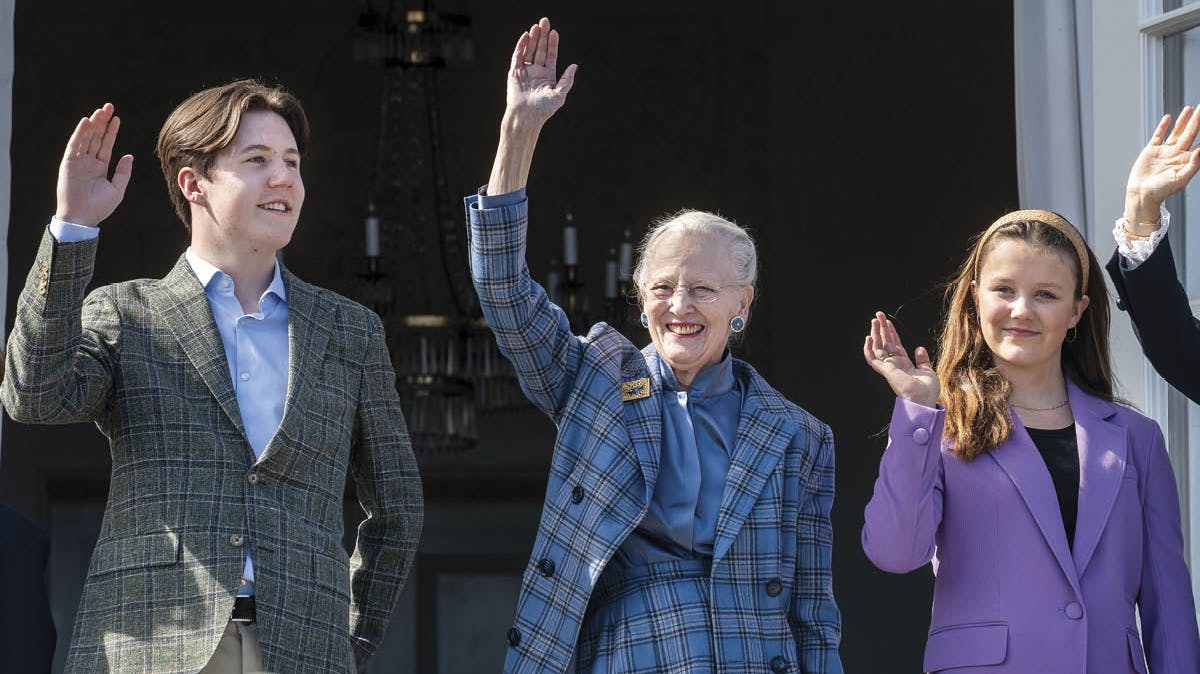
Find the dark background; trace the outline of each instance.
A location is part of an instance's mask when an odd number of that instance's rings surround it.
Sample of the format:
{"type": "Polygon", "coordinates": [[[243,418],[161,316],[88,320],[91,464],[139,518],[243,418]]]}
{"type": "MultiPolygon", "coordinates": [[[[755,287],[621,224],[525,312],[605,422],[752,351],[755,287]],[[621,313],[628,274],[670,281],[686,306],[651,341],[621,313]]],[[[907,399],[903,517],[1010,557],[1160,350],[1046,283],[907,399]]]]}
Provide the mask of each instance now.
{"type": "MultiPolygon", "coordinates": [[[[561,64],[581,64],[569,102],[544,131],[531,178],[530,266],[539,277],[559,251],[562,214],[569,207],[578,215],[584,276],[595,292],[604,268],[595,255],[631,226],[637,236],[651,218],[682,207],[719,211],[755,232],[762,260],[758,299],[740,355],[758,367],[775,387],[831,425],[837,441],[834,579],[844,621],[843,659],[848,672],[919,672],[929,613],[929,570],[896,577],[874,570],[860,550],[859,535],[893,398],[861,359],[861,343],[873,309],[894,312],[910,346],[930,340],[941,308],[940,284],[961,258],[970,235],[1017,204],[1011,3],[977,0],[829,3],[745,1],[550,3],[448,0],[437,7],[472,17],[475,64],[443,73],[441,99],[451,190],[466,194],[487,179],[503,104],[503,77],[515,37],[545,12],[562,34],[561,64]]],[[[353,296],[361,293],[362,223],[376,150],[382,70],[353,61],[353,30],[361,3],[209,0],[203,4],[66,1],[16,4],[8,322],[44,226],[53,212],[55,175],[62,148],[75,121],[105,101],[114,101],[123,123],[117,151],[135,154],[134,175],[125,202],[104,226],[94,284],[165,274],[187,243],[185,229],[172,213],[152,147],[158,129],[170,109],[193,91],[243,75],[281,82],[306,103],[314,138],[302,170],[308,192],[300,227],[286,254],[288,267],[307,280],[353,296]]],[[[108,474],[106,440],[90,425],[35,429],[4,420],[0,497],[45,525],[56,542],[51,574],[62,651],[69,637],[70,591],[86,563],[90,540],[55,508],[102,509],[108,474]]],[[[534,411],[497,414],[483,421],[480,448],[461,456],[422,460],[430,507],[470,516],[503,505],[535,513],[540,504],[554,428],[534,411]]],[[[438,516],[428,522],[425,540],[451,546],[457,531],[438,516]]],[[[528,550],[536,519],[516,517],[514,550],[528,550]]]]}

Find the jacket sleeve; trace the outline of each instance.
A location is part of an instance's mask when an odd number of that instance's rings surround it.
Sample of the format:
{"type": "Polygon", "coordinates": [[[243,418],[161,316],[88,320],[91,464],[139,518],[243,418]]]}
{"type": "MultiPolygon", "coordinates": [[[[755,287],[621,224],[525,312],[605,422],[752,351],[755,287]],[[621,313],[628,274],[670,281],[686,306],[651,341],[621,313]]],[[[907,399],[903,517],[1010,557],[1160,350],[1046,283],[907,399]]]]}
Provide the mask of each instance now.
{"type": "Polygon", "coordinates": [[[366,658],[379,646],[415,558],[423,522],[423,494],[421,482],[395,385],[395,377],[385,342],[383,329],[379,316],[370,312],[371,324],[357,413],[356,433],[351,468],[359,502],[367,517],[358,527],[356,546],[350,562],[351,592],[350,626],[352,642],[361,669],[366,658]]]}
{"type": "Polygon", "coordinates": [[[556,421],[566,402],[582,358],[582,341],[572,334],[567,317],[561,308],[550,302],[544,289],[531,278],[526,260],[526,243],[528,220],[528,200],[493,209],[480,209],[477,195],[466,199],[472,277],[484,316],[496,337],[500,350],[514,366],[523,390],[534,405],[556,421]]]}
{"type": "Polygon", "coordinates": [[[906,573],[921,567],[932,559],[935,551],[935,537],[942,518],[943,473],[941,441],[945,412],[897,398],[889,429],[889,441],[882,458],[872,497],[865,509],[865,522],[862,532],[862,546],[869,559],[881,570],[896,573],[906,573]]]}
{"type": "Polygon", "coordinates": [[[1119,253],[1115,253],[1106,266],[1123,305],[1130,315],[1145,356],[1165,380],[1193,401],[1200,402],[1200,324],[1193,316],[1186,291],[1177,278],[1169,237],[1163,239],[1149,258],[1134,269],[1125,269],[1119,253]]]}
{"type": "Polygon", "coordinates": [[[1146,654],[1151,674],[1193,671],[1200,661],[1200,635],[1198,631],[1191,580],[1184,557],[1179,505],[1175,480],[1160,428],[1155,424],[1147,464],[1147,474],[1141,494],[1144,538],[1141,585],[1137,600],[1146,654]]]}
{"type": "Polygon", "coordinates": [[[843,671],[838,650],[841,636],[841,615],[834,598],[832,579],[832,530],[830,518],[835,486],[834,445],[831,429],[825,426],[798,515],[797,540],[798,555],[789,620],[796,626],[797,648],[804,674],[839,674],[843,671]]]}
{"type": "Polygon", "coordinates": [[[34,263],[19,298],[13,328],[6,346],[4,378],[0,388],[0,398],[12,419],[24,423],[60,424],[94,420],[104,414],[113,390],[115,353],[120,333],[120,318],[109,288],[101,288],[84,299],[85,290],[92,277],[97,240],[59,244],[47,230],[43,237],[34,263]]]}

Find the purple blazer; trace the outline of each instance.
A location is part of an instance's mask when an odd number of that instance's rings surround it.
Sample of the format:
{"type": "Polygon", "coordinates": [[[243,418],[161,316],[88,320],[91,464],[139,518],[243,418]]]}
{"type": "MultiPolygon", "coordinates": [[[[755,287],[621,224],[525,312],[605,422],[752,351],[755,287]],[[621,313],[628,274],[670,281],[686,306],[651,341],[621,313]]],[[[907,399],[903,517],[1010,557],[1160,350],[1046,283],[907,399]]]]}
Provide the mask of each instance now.
{"type": "Polygon", "coordinates": [[[1096,674],[1147,674],[1147,659],[1153,674],[1200,673],[1200,643],[1190,578],[1185,564],[1176,486],[1161,432],[1155,422],[1127,408],[1090,396],[1069,382],[1069,401],[1076,424],[1081,476],[1074,553],[1067,542],[1054,487],[1043,460],[1018,418],[1010,439],[969,463],[951,453],[942,437],[945,412],[897,399],[872,499],[866,507],[862,543],[867,556],[882,570],[904,574],[932,561],[935,575],[933,609],[924,660],[925,672],[1096,674]],[[1141,638],[1135,620],[1135,605],[1141,614],[1141,638]]]}

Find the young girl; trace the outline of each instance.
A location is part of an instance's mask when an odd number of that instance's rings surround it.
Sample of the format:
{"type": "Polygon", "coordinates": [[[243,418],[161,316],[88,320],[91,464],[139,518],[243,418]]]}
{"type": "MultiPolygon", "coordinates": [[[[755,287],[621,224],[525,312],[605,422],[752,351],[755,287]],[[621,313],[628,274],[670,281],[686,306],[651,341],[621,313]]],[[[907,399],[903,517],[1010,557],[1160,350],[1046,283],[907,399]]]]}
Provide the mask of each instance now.
{"type": "Polygon", "coordinates": [[[1153,421],[1114,401],[1108,350],[1108,300],[1101,269],[1079,232],[1061,216],[1047,211],[1019,211],[1000,218],[979,237],[948,292],[949,309],[940,339],[940,356],[936,371],[925,348],[918,347],[911,360],[892,323],[877,312],[864,345],[864,357],[898,395],[874,493],[866,509],[862,543],[867,556],[882,570],[904,573],[934,561],[934,602],[924,661],[924,671],[1084,674],[1120,674],[1154,672],[1196,672],[1200,666],[1200,646],[1190,580],[1184,560],[1176,486],[1160,429],[1153,421]]]}

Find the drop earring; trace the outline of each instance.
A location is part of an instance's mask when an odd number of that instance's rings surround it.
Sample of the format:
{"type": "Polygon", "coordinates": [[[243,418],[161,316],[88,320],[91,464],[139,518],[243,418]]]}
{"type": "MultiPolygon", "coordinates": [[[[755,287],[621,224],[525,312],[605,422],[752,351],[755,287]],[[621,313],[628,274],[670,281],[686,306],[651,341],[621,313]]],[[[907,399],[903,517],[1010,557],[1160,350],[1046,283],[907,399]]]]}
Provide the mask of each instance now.
{"type": "Polygon", "coordinates": [[[730,319],[730,329],[735,333],[741,333],[745,329],[746,321],[741,315],[736,315],[730,319]]]}
{"type": "Polygon", "coordinates": [[[640,320],[641,324],[644,328],[649,328],[649,320],[648,315],[643,311],[640,316],[640,320]]]}

